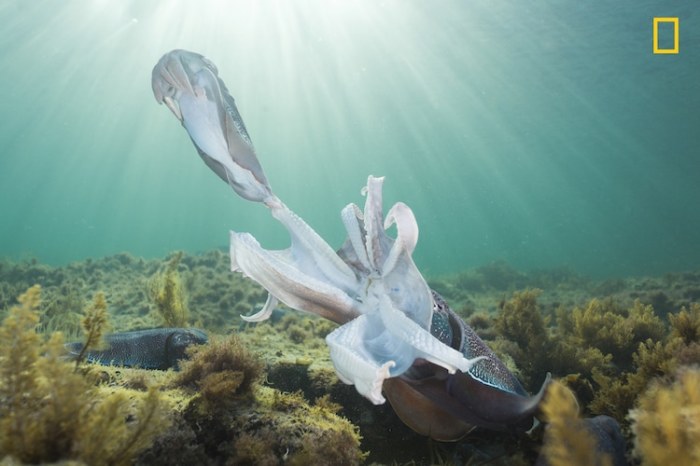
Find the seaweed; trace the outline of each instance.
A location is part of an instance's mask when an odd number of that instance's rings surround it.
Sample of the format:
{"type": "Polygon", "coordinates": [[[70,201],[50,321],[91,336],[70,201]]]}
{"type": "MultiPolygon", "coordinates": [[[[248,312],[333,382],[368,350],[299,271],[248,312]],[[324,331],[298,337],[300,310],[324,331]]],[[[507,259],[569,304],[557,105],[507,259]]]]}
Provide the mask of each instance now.
{"type": "Polygon", "coordinates": [[[514,293],[511,299],[502,303],[500,312],[495,320],[494,326],[496,331],[507,340],[516,344],[505,351],[512,357],[528,385],[539,379],[543,378],[548,369],[546,359],[550,351],[551,342],[547,328],[547,321],[540,312],[537,305],[537,296],[542,292],[534,288],[514,293]]]}
{"type": "MultiPolygon", "coordinates": [[[[70,337],[79,335],[81,324],[81,313],[85,305],[84,300],[79,288],[79,284],[74,281],[70,281],[60,285],[56,290],[57,292],[50,294],[48,298],[42,299],[40,318],[40,329],[45,333],[50,333],[56,331],[62,331],[70,337]]],[[[43,288],[41,293],[44,294],[43,288]]]]}
{"type": "Polygon", "coordinates": [[[643,305],[639,300],[635,300],[631,308],[625,309],[616,305],[612,300],[601,301],[597,299],[592,299],[585,308],[575,308],[568,318],[572,323],[568,325],[571,330],[569,337],[573,338],[575,344],[598,349],[604,354],[609,354],[620,369],[631,369],[632,355],[640,343],[650,339],[656,341],[662,339],[666,332],[665,327],[650,305],[643,305]]]}
{"type": "MultiPolygon", "coordinates": [[[[309,405],[300,393],[283,393],[272,389],[266,388],[258,391],[256,398],[258,402],[257,422],[263,426],[252,432],[247,423],[242,426],[242,431],[233,442],[233,456],[230,460],[230,464],[273,464],[279,464],[280,460],[289,465],[330,464],[358,465],[368,456],[360,450],[360,436],[357,428],[345,419],[337,415],[338,405],[329,401],[326,397],[320,397],[314,405],[309,405]],[[277,457],[277,462],[274,462],[271,452],[277,457]]],[[[245,421],[239,418],[238,422],[245,421]]]]}
{"type": "Polygon", "coordinates": [[[246,349],[238,336],[233,334],[226,339],[212,339],[207,345],[194,345],[187,349],[189,360],[180,361],[180,372],[174,380],[175,385],[199,391],[204,402],[203,408],[207,410],[220,406],[230,405],[238,400],[252,395],[254,385],[259,381],[263,373],[263,365],[260,359],[246,349]]]}
{"type": "Polygon", "coordinates": [[[81,322],[84,333],[84,342],[80,352],[75,360],[76,369],[80,365],[88,350],[98,349],[103,344],[102,337],[108,325],[108,316],[106,299],[103,292],[96,293],[92,305],[85,309],[85,314],[81,322]]]}
{"type": "Polygon", "coordinates": [[[683,371],[679,374],[676,381],[670,385],[664,385],[659,381],[654,382],[639,398],[638,407],[631,411],[632,430],[635,435],[635,452],[644,465],[693,465],[700,464],[700,443],[698,439],[700,424],[700,370],[696,368],[683,371]]]}
{"type": "Polygon", "coordinates": [[[692,303],[689,309],[684,307],[676,314],[671,314],[668,316],[671,327],[671,337],[676,338],[681,338],[684,343],[688,345],[694,342],[700,342],[700,304],[696,303],[692,303]]]}
{"type": "Polygon", "coordinates": [[[579,406],[573,393],[565,385],[558,381],[554,381],[548,387],[546,396],[541,405],[543,416],[548,424],[542,449],[542,454],[546,459],[546,463],[551,466],[589,465],[612,466],[612,460],[609,455],[600,451],[597,441],[580,417],[579,412],[579,406]]]}
{"type": "Polygon", "coordinates": [[[700,306],[692,304],[689,312],[685,307],[677,314],[668,314],[672,332],[664,339],[656,340],[649,338],[638,344],[636,351],[632,355],[632,365],[627,371],[610,371],[596,370],[592,377],[599,387],[589,407],[594,412],[610,414],[622,422],[627,421],[626,416],[637,398],[645,389],[651,381],[657,378],[671,377],[681,366],[700,364],[700,334],[696,331],[700,325],[700,306]]]}
{"type": "Polygon", "coordinates": [[[300,316],[293,312],[286,312],[282,317],[280,321],[280,327],[286,332],[286,336],[293,342],[297,344],[302,344],[310,348],[325,347],[325,343],[323,339],[327,335],[336,327],[335,323],[329,321],[314,315],[304,315],[300,316]]]}
{"type": "Polygon", "coordinates": [[[159,271],[152,279],[150,285],[150,294],[155,304],[158,313],[162,319],[165,326],[170,327],[186,327],[189,316],[189,312],[186,301],[186,296],[180,275],[178,271],[178,267],[183,256],[183,252],[176,252],[170,259],[166,265],[164,270],[159,271]]]}
{"type": "Polygon", "coordinates": [[[498,354],[511,356],[526,385],[530,385],[547,370],[572,381],[571,386],[587,411],[597,414],[608,414],[624,424],[628,411],[632,408],[637,397],[654,377],[671,375],[680,365],[700,362],[700,306],[693,305],[675,315],[670,314],[671,332],[655,313],[653,307],[636,300],[629,306],[623,306],[610,299],[592,299],[584,306],[575,308],[570,312],[560,306],[555,313],[554,325],[550,325],[549,317],[543,317],[537,304],[538,290],[526,290],[514,293],[512,299],[500,303],[501,310],[495,320],[496,339],[491,345],[498,354]]]}
{"type": "Polygon", "coordinates": [[[156,435],[170,424],[168,413],[157,389],[152,388],[145,397],[135,396],[122,389],[113,389],[105,394],[89,374],[73,371],[73,364],[64,359],[63,335],[55,331],[46,342],[34,331],[39,321],[40,288],[37,284],[18,298],[19,304],[11,308],[0,329],[0,455],[25,463],[42,463],[71,460],[92,464],[120,465],[130,464],[137,453],[150,445],[156,435]]]}

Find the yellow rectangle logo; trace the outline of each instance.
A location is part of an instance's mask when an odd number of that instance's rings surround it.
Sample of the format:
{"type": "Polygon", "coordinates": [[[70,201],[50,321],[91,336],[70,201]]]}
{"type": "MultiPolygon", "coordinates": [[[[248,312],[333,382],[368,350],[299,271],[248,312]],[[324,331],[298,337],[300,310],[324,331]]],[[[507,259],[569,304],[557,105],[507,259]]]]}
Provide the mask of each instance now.
{"type": "Polygon", "coordinates": [[[679,17],[653,17],[653,54],[679,54],[679,17]],[[658,31],[660,23],[669,23],[673,24],[674,37],[673,48],[667,48],[663,49],[659,47],[658,43],[659,37],[658,31]]]}

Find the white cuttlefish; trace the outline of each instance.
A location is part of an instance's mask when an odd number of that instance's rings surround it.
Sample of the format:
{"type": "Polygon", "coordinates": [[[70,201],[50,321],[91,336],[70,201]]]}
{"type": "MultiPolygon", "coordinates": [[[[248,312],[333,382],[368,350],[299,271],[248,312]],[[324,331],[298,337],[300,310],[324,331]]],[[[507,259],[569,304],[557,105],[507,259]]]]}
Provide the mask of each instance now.
{"type": "Polygon", "coordinates": [[[184,126],[205,163],[243,198],[265,204],[274,216],[290,233],[291,247],[276,251],[264,250],[251,234],[231,231],[230,236],[231,270],[243,273],[268,290],[268,299],[260,311],[244,320],[256,322],[267,319],[280,301],[292,308],[317,314],[340,324],[326,339],[337,374],[343,382],[355,385],[358,392],[376,404],[385,403],[381,387],[387,378],[400,376],[420,358],[452,372],[466,372],[485,356],[467,358],[459,351],[441,342],[430,333],[433,305],[431,291],[412,260],[412,254],[418,239],[418,227],[411,208],[402,203],[395,203],[384,219],[382,205],[382,178],[370,176],[363,191],[366,195],[364,211],[352,203],[340,211],[348,236],[344,244],[337,252],[274,194],[258,161],[249,136],[234,102],[212,63],[201,55],[183,50],[175,50],[163,56],[153,70],[152,85],[157,102],[166,104],[184,126]],[[393,239],[385,231],[395,223],[398,235],[393,239]]]}

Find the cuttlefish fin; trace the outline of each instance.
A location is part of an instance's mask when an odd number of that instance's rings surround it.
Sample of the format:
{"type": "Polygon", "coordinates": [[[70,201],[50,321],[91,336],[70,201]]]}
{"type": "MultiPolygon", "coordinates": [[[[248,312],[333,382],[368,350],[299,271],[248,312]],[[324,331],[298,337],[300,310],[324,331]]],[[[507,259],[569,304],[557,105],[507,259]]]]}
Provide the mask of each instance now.
{"type": "Polygon", "coordinates": [[[384,394],[403,423],[419,434],[426,436],[438,441],[458,441],[475,428],[475,426],[463,421],[446,410],[438,406],[414,387],[400,377],[384,380],[384,394]]]}
{"type": "Polygon", "coordinates": [[[551,374],[547,373],[545,380],[537,394],[530,396],[525,396],[498,388],[489,384],[484,383],[467,373],[457,373],[449,376],[446,385],[448,395],[459,402],[459,409],[453,412],[465,419],[474,420],[475,424],[499,430],[506,430],[511,429],[525,431],[532,427],[535,414],[551,380],[551,374]]]}
{"type": "MultiPolygon", "coordinates": [[[[415,379],[408,376],[401,377],[403,387],[395,387],[385,393],[389,400],[398,392],[403,397],[407,397],[416,408],[398,407],[392,402],[403,421],[411,427],[421,432],[421,424],[430,420],[435,413],[447,412],[451,415],[447,419],[447,432],[451,432],[452,437],[446,434],[437,434],[441,437],[431,437],[438,440],[459,440],[460,431],[452,418],[456,418],[464,424],[502,431],[524,432],[532,428],[535,415],[551,378],[548,374],[539,392],[533,396],[524,396],[497,388],[472,377],[469,373],[458,372],[454,374],[446,374],[442,368],[433,367],[431,376],[415,379]]],[[[403,403],[405,399],[401,398],[399,402],[403,403]]]]}

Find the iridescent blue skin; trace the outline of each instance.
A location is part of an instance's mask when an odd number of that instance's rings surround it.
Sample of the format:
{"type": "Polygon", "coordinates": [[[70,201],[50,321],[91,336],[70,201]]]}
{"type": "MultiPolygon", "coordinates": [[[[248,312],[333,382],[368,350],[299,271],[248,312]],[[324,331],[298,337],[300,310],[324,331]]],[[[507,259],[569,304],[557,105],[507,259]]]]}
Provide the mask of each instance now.
{"type": "Polygon", "coordinates": [[[426,361],[416,361],[411,369],[399,377],[385,382],[384,393],[401,419],[414,430],[437,440],[446,441],[457,440],[476,427],[502,431],[523,432],[532,428],[536,412],[551,377],[548,373],[538,393],[530,397],[520,383],[476,333],[453,312],[442,297],[432,289],[434,305],[431,334],[443,342],[460,351],[468,358],[485,357],[469,371],[450,374],[442,368],[426,361]]]}
{"type": "MultiPolygon", "coordinates": [[[[98,364],[161,370],[177,367],[179,361],[186,358],[186,349],[191,345],[207,343],[208,337],[202,330],[190,328],[159,328],[110,334],[104,337],[105,348],[101,350],[95,350],[87,351],[85,358],[89,361],[98,364]]],[[[73,342],[65,345],[70,357],[76,358],[80,353],[84,344],[80,342],[73,342]]]]}

